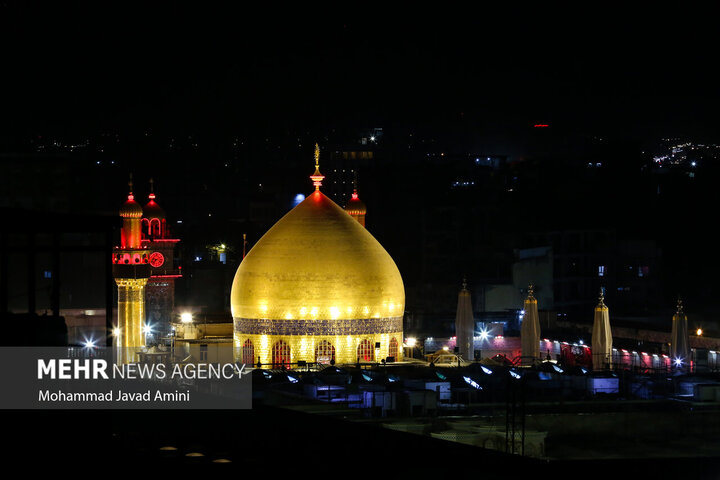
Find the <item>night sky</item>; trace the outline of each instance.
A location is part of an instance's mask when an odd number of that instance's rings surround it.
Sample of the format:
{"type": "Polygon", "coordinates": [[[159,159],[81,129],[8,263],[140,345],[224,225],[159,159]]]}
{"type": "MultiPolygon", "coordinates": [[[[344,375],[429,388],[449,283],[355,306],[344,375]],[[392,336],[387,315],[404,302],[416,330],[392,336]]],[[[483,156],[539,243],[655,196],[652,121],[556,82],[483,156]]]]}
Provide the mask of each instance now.
{"type": "MultiPolygon", "coordinates": [[[[291,197],[308,189],[307,175],[314,141],[324,149],[358,141],[358,132],[384,127],[383,155],[392,161],[360,170],[363,198],[368,204],[370,229],[394,257],[405,275],[428,249],[408,247],[406,239],[421,225],[423,212],[443,202],[469,207],[463,221],[473,225],[478,210],[495,222],[482,227],[500,233],[522,229],[609,227],[657,241],[667,260],[665,303],[674,303],[679,286],[703,291],[706,305],[715,303],[712,282],[719,264],[705,255],[714,245],[707,235],[705,210],[720,200],[715,186],[719,169],[708,161],[694,186],[681,182],[660,202],[648,165],[664,136],[701,143],[720,143],[716,28],[712,11],[603,9],[493,8],[418,9],[392,10],[384,6],[359,4],[345,11],[328,11],[318,6],[249,8],[246,4],[231,6],[67,3],[49,6],[7,1],[0,6],[0,93],[0,153],[36,154],[54,138],[67,145],[93,139],[95,152],[70,163],[83,174],[65,183],[75,197],[67,203],[113,216],[125,192],[128,172],[133,172],[141,190],[152,175],[168,214],[205,219],[202,238],[183,237],[186,246],[233,240],[223,220],[210,225],[210,209],[221,219],[239,216],[237,205],[275,193],[291,197]],[[511,201],[484,188],[466,197],[441,194],[459,172],[443,171],[449,178],[436,178],[434,165],[416,170],[413,161],[445,151],[459,159],[473,152],[531,161],[503,173],[519,183],[511,201]],[[98,153],[97,139],[120,138],[117,151],[98,153]],[[586,162],[604,162],[605,170],[589,174],[586,162]],[[521,225],[516,220],[532,210],[534,225],[521,225]],[[573,165],[547,162],[556,158],[572,159],[573,165]],[[182,139],[185,152],[169,152],[182,139]],[[542,133],[533,124],[550,125],[542,133]],[[200,149],[187,148],[199,139],[200,149]],[[496,206],[503,214],[487,214],[496,206]]],[[[28,175],[12,185],[28,182],[27,191],[47,192],[57,183],[51,173],[42,184],[28,175]]],[[[448,267],[444,273],[450,294],[440,303],[452,305],[461,271],[448,267]]],[[[271,225],[237,226],[256,240],[271,225]]],[[[477,248],[470,240],[454,260],[459,266],[477,248]]]]}
{"type": "Polygon", "coordinates": [[[622,135],[646,141],[667,134],[712,137],[718,128],[717,70],[714,65],[717,43],[709,12],[647,9],[643,12],[610,9],[549,11],[543,8],[505,10],[386,11],[384,7],[361,5],[343,13],[307,8],[279,13],[280,7],[262,10],[193,6],[95,6],[90,3],[43,7],[11,2],[1,5],[0,30],[2,55],[3,127],[8,132],[158,129],[211,130],[221,135],[239,128],[272,129],[314,125],[320,128],[374,124],[409,123],[442,129],[460,121],[507,148],[527,124],[546,123],[555,127],[622,135]]]}

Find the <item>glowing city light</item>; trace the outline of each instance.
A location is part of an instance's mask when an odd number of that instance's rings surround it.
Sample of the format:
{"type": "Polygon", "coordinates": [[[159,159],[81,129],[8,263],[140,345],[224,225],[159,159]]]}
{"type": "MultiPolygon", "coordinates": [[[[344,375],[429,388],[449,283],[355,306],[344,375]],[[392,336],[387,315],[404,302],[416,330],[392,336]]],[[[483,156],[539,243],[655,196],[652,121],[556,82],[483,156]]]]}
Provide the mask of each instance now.
{"type": "Polygon", "coordinates": [[[91,338],[90,340],[86,340],[84,344],[85,348],[93,348],[95,347],[95,343],[91,338]]]}
{"type": "Polygon", "coordinates": [[[184,323],[192,323],[193,319],[193,317],[192,313],[188,312],[183,312],[185,313],[181,313],[181,322],[184,323]]]}
{"type": "Polygon", "coordinates": [[[118,336],[120,336],[121,332],[120,328],[117,328],[117,327],[113,329],[113,335],[117,337],[118,336]]]}
{"type": "Polygon", "coordinates": [[[487,339],[489,335],[487,330],[484,329],[480,331],[480,336],[481,340],[485,340],[487,339]]]}
{"type": "Polygon", "coordinates": [[[145,325],[143,328],[143,332],[146,334],[152,333],[152,327],[149,325],[145,325]]]}
{"type": "Polygon", "coordinates": [[[470,378],[466,376],[463,376],[464,381],[471,386],[477,389],[482,389],[482,387],[470,378]]]}
{"type": "Polygon", "coordinates": [[[406,340],[406,345],[409,347],[414,348],[416,345],[417,339],[412,337],[411,337],[406,340]]]}
{"type": "Polygon", "coordinates": [[[296,195],[293,200],[293,206],[297,206],[298,205],[303,201],[306,199],[305,195],[299,193],[299,194],[296,195]]]}
{"type": "Polygon", "coordinates": [[[489,375],[493,373],[490,369],[486,367],[481,365],[481,368],[484,373],[489,375]]]}
{"type": "Polygon", "coordinates": [[[703,332],[702,328],[698,328],[696,331],[697,336],[702,336],[703,334],[703,332]]]}

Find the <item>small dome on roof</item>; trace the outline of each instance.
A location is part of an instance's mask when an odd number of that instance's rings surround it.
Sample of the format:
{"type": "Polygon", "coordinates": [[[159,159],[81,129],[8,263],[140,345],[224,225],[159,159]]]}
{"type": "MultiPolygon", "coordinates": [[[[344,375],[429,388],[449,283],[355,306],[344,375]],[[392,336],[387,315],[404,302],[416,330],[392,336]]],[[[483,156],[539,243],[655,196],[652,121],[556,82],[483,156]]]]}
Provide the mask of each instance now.
{"type": "Polygon", "coordinates": [[[128,200],[123,204],[119,211],[119,216],[126,218],[140,218],[143,214],[143,209],[139,203],[135,201],[132,192],[128,196],[128,200]]]}
{"type": "Polygon", "coordinates": [[[166,219],[165,211],[161,208],[155,200],[156,197],[154,193],[154,180],[150,177],[150,193],[148,197],[149,201],[143,208],[144,213],[144,217],[148,219],[166,219]]]}
{"type": "Polygon", "coordinates": [[[347,203],[344,209],[351,215],[365,215],[367,212],[366,205],[359,199],[356,188],[350,199],[347,203]]]}
{"type": "Polygon", "coordinates": [[[143,214],[145,218],[152,219],[152,218],[165,219],[166,217],[165,211],[161,208],[157,202],[155,202],[155,198],[156,198],[154,193],[149,193],[149,201],[143,208],[143,214]]]}

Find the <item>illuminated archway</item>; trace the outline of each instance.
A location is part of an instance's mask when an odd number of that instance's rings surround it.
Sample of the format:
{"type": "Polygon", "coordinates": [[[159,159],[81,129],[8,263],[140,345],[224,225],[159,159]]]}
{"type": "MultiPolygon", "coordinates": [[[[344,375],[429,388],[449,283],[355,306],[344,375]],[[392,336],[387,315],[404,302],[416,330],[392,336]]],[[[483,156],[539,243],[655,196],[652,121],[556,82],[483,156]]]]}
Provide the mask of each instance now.
{"type": "Polygon", "coordinates": [[[392,357],[395,360],[399,359],[398,358],[398,342],[395,337],[391,338],[389,345],[388,356],[388,357],[392,357]]]}
{"type": "Polygon", "coordinates": [[[363,339],[358,346],[357,353],[358,361],[374,361],[374,347],[371,341],[367,339],[363,339]]]}
{"type": "Polygon", "coordinates": [[[243,344],[242,349],[242,362],[247,365],[251,365],[254,364],[254,346],[251,340],[247,339],[243,344]]]}
{"type": "Polygon", "coordinates": [[[329,364],[335,360],[335,347],[331,343],[326,340],[322,340],[316,347],[315,352],[315,359],[317,363],[325,364],[329,364]]]}
{"type": "Polygon", "coordinates": [[[280,340],[274,344],[272,348],[272,362],[274,368],[287,366],[288,368],[291,360],[291,354],[290,347],[284,340],[280,340]]]}

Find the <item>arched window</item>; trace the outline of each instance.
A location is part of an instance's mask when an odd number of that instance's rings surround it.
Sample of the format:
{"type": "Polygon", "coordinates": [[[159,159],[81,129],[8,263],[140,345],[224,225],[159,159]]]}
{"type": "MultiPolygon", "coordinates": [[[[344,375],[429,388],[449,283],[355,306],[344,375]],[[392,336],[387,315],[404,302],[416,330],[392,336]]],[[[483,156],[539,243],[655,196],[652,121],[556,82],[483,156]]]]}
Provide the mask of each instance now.
{"type": "Polygon", "coordinates": [[[358,346],[357,353],[358,361],[373,361],[374,357],[374,345],[368,339],[364,339],[358,346]]]}
{"type": "Polygon", "coordinates": [[[389,357],[393,357],[394,361],[398,359],[398,343],[397,341],[394,337],[390,340],[388,354],[389,357]]]}
{"type": "Polygon", "coordinates": [[[251,340],[248,339],[243,343],[241,352],[242,356],[242,362],[247,365],[251,365],[254,364],[255,357],[254,356],[254,346],[251,340]]]}
{"type": "Polygon", "coordinates": [[[151,235],[154,237],[160,237],[161,229],[161,223],[160,219],[151,219],[150,224],[151,235]]]}
{"type": "Polygon", "coordinates": [[[315,353],[315,362],[323,364],[328,364],[335,360],[335,348],[329,341],[323,340],[316,346],[315,353]]]}
{"type": "Polygon", "coordinates": [[[286,366],[289,368],[291,358],[290,351],[290,347],[287,343],[282,340],[280,340],[274,344],[272,350],[272,359],[273,367],[276,368],[286,366]]]}

